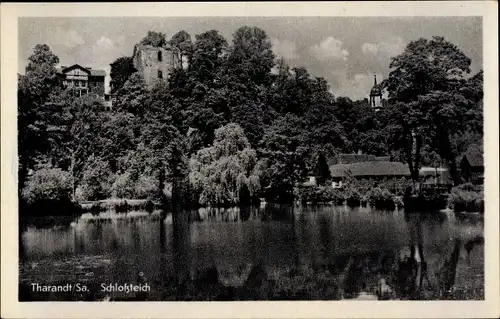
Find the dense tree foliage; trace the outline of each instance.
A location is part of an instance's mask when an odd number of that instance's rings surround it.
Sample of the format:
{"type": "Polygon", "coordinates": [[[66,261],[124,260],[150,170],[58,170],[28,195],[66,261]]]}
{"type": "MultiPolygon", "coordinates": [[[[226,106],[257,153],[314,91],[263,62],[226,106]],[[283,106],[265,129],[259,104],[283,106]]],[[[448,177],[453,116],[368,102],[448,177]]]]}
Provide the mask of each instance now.
{"type": "Polygon", "coordinates": [[[331,173],[328,164],[327,160],[323,153],[319,153],[316,160],[316,163],[314,171],[318,185],[325,185],[331,178],[331,173]]]}
{"type": "Polygon", "coordinates": [[[269,185],[265,185],[269,188],[271,196],[281,201],[286,201],[293,200],[294,196],[294,186],[305,178],[307,174],[307,160],[309,155],[310,147],[305,141],[307,130],[301,118],[292,114],[288,114],[275,121],[273,125],[268,129],[262,140],[262,146],[261,151],[263,158],[267,159],[267,170],[269,185]]]}
{"type": "Polygon", "coordinates": [[[45,107],[51,98],[59,89],[56,71],[56,66],[59,62],[59,58],[53,54],[48,46],[39,44],[35,47],[32,55],[28,58],[29,62],[26,68],[26,74],[18,76],[18,130],[19,134],[18,138],[19,158],[19,186],[21,190],[24,187],[26,176],[29,170],[34,168],[39,158],[45,154],[50,150],[50,142],[51,136],[49,128],[53,122],[53,118],[49,108],[45,107]]]}
{"type": "Polygon", "coordinates": [[[31,177],[23,191],[23,195],[26,199],[28,203],[33,203],[40,199],[58,200],[62,198],[70,198],[72,190],[71,189],[71,178],[69,173],[59,169],[53,169],[43,168],[36,171],[31,177]]]}
{"type": "Polygon", "coordinates": [[[189,65],[193,52],[193,45],[191,37],[186,31],[182,30],[172,36],[171,40],[168,41],[168,43],[171,47],[175,49],[174,51],[177,55],[177,60],[185,62],[189,65]]]}
{"type": "Polygon", "coordinates": [[[455,184],[460,184],[460,177],[457,169],[456,158],[457,154],[452,141],[454,135],[463,135],[466,128],[464,120],[470,115],[476,116],[482,113],[478,108],[479,93],[473,88],[478,88],[480,74],[467,81],[465,76],[470,73],[470,59],[454,45],[440,37],[434,37],[430,40],[422,39],[410,42],[403,53],[392,59],[390,66],[392,70],[385,84],[389,93],[391,118],[395,121],[390,128],[396,141],[395,147],[403,150],[412,175],[413,180],[417,180],[423,156],[422,151],[426,145],[430,145],[450,169],[455,184]]]}
{"type": "MultiPolygon", "coordinates": [[[[231,44],[214,29],[191,37],[186,31],[179,31],[169,41],[163,33],[150,32],[140,43],[156,46],[171,46],[185,67],[173,69],[167,81],[148,88],[135,70],[131,58],[123,57],[111,63],[112,91],[117,96],[112,111],[104,108],[101,100],[88,96],[75,98],[60,86],[56,74],[57,58],[46,45],[36,45],[25,74],[19,77],[18,89],[20,190],[25,189],[25,181],[29,176],[30,184],[26,194],[39,194],[32,187],[43,175],[56,176],[64,171],[64,181],[70,183],[72,196],[80,200],[95,200],[112,196],[159,199],[172,196],[174,208],[194,201],[200,204],[230,205],[245,203],[256,197],[287,201],[296,199],[296,187],[309,175],[316,176],[320,184],[327,184],[330,177],[328,163],[338,153],[362,152],[379,156],[388,155],[409,164],[414,180],[421,165],[447,164],[459,183],[455,160],[470,144],[482,142],[482,72],[468,79],[470,61],[458,48],[441,38],[412,41],[403,53],[392,60],[390,77],[383,83],[390,97],[382,111],[373,110],[366,100],[354,101],[344,97],[334,97],[325,79],[312,76],[304,67],[291,68],[281,59],[276,61],[268,35],[259,28],[246,26],[235,31],[231,44]],[[38,170],[48,168],[57,173],[38,170]]],[[[47,187],[57,184],[53,177],[47,187]]]]}
{"type": "Polygon", "coordinates": [[[135,115],[140,115],[144,110],[147,97],[147,92],[145,84],[143,79],[139,73],[134,73],[124,84],[122,88],[117,92],[118,94],[114,108],[119,111],[128,112],[135,115]]]}
{"type": "Polygon", "coordinates": [[[117,93],[124,85],[131,75],[137,71],[134,66],[132,57],[120,57],[110,64],[111,69],[110,74],[111,79],[110,84],[111,94],[117,93]]]}
{"type": "Polygon", "coordinates": [[[260,185],[258,171],[256,171],[257,157],[256,151],[250,148],[250,144],[244,133],[243,129],[239,125],[231,123],[216,130],[214,142],[211,147],[201,149],[190,159],[190,173],[189,178],[194,187],[200,194],[200,204],[226,205],[237,204],[245,200],[248,204],[249,199],[259,191],[260,185]]]}
{"type": "Polygon", "coordinates": [[[150,45],[156,47],[162,47],[167,43],[166,36],[164,33],[153,31],[148,31],[147,35],[139,42],[143,45],[150,45]]]}

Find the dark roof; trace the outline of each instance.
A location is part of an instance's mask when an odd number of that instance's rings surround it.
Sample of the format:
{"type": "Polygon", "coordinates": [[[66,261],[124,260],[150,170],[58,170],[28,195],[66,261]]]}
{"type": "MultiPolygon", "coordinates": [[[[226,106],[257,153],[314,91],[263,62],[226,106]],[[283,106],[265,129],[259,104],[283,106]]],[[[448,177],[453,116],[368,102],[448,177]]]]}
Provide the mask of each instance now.
{"type": "Polygon", "coordinates": [[[348,164],[361,162],[374,161],[377,159],[374,155],[362,154],[337,154],[330,162],[331,165],[336,164],[348,164]]]}
{"type": "Polygon", "coordinates": [[[91,75],[94,76],[106,76],[106,72],[105,70],[101,70],[91,69],[90,72],[91,70],[91,75]]]}
{"type": "Polygon", "coordinates": [[[73,64],[75,65],[67,66],[62,66],[59,68],[57,68],[57,72],[61,74],[64,73],[65,73],[75,68],[78,68],[85,71],[91,75],[92,76],[106,76],[106,72],[105,70],[93,69],[89,67],[84,67],[78,64],[73,64]]]}
{"type": "Polygon", "coordinates": [[[464,153],[464,157],[472,167],[480,167],[484,166],[483,155],[482,147],[476,144],[472,144],[474,145],[470,145],[466,152],[464,153]]]}
{"type": "Polygon", "coordinates": [[[338,164],[330,166],[331,177],[342,177],[349,174],[355,177],[359,176],[409,176],[410,174],[408,167],[406,164],[398,162],[378,161],[368,161],[364,162],[361,162],[349,164],[338,164]]]}

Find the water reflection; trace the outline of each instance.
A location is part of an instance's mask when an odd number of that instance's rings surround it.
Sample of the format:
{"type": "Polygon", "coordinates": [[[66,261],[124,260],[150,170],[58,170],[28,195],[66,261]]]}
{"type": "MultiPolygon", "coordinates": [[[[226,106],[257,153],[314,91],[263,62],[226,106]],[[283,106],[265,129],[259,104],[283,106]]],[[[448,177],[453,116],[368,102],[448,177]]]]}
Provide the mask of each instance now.
{"type": "MultiPolygon", "coordinates": [[[[80,220],[71,227],[46,229],[30,227],[23,232],[20,277],[23,284],[85,278],[90,282],[148,282],[153,290],[146,296],[133,297],[143,300],[222,300],[275,299],[425,299],[452,298],[454,291],[462,289],[464,297],[471,291],[479,298],[484,297],[483,284],[477,278],[484,278],[482,245],[483,223],[471,223],[436,215],[408,214],[398,211],[388,212],[342,206],[304,207],[268,206],[224,209],[204,209],[167,215],[164,220],[152,218],[124,219],[109,219],[98,221],[80,220]],[[89,273],[95,274],[90,278],[84,276],[89,273]]],[[[46,298],[50,297],[28,295],[27,299],[46,298]]],[[[107,297],[92,295],[85,298],[96,299],[107,297]]]]}

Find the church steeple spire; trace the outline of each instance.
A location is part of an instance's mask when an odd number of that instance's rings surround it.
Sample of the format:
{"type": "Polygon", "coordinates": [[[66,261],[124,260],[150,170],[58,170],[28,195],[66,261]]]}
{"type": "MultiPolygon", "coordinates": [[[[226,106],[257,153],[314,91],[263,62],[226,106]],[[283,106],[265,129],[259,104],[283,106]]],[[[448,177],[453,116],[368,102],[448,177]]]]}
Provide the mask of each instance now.
{"type": "Polygon", "coordinates": [[[382,91],[377,82],[376,74],[374,74],[374,83],[373,87],[370,92],[370,106],[377,110],[381,107],[382,91]]]}

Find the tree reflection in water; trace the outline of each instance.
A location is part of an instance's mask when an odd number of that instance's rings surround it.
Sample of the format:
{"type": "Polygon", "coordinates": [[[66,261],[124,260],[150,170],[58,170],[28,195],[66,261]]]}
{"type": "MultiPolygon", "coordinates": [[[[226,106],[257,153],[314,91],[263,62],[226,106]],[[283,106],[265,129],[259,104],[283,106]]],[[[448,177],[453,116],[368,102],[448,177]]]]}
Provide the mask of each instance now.
{"type": "Polygon", "coordinates": [[[176,273],[177,281],[182,287],[190,278],[189,255],[188,251],[190,247],[189,238],[189,229],[190,225],[189,220],[189,214],[184,213],[173,213],[173,226],[172,233],[173,239],[173,253],[174,269],[176,273]]]}
{"type": "MultiPolygon", "coordinates": [[[[425,299],[431,296],[435,298],[446,297],[455,282],[456,270],[460,255],[461,239],[455,239],[453,248],[442,264],[434,267],[433,276],[429,276],[429,268],[424,249],[424,237],[423,232],[426,216],[418,213],[409,213],[404,215],[407,223],[409,254],[400,259],[398,250],[386,247],[381,250],[353,253],[353,251],[346,255],[337,255],[335,248],[335,234],[331,231],[329,222],[321,215],[318,220],[321,260],[330,261],[324,268],[318,265],[309,265],[315,273],[328,271],[329,275],[335,277],[337,284],[335,288],[337,299],[353,298],[402,299],[425,299]]],[[[191,282],[196,290],[205,290],[220,286],[218,270],[214,265],[205,269],[191,280],[189,270],[189,224],[200,219],[188,214],[180,214],[174,217],[173,230],[174,266],[178,283],[183,283],[178,287],[185,287],[187,282],[191,282]]],[[[262,261],[253,265],[244,286],[239,292],[242,299],[249,299],[273,293],[264,291],[264,287],[272,287],[267,284],[267,273],[262,261]]],[[[293,207],[268,207],[260,212],[260,220],[290,220],[294,224],[293,207]]],[[[226,222],[233,222],[235,218],[241,221],[248,220],[251,214],[250,208],[236,211],[207,211],[207,218],[211,219],[218,215],[226,222]]],[[[295,258],[295,270],[288,274],[300,273],[301,259],[297,250],[295,258]]],[[[436,219],[434,215],[428,223],[443,223],[442,219],[436,219]]],[[[297,247],[298,241],[295,234],[289,238],[297,247]]],[[[179,298],[185,293],[182,289],[177,291],[179,298]]],[[[469,246],[478,244],[472,241],[469,246]]]]}
{"type": "MultiPolygon", "coordinates": [[[[147,282],[154,288],[148,295],[134,297],[144,300],[331,300],[348,298],[369,299],[466,299],[470,294],[474,298],[484,298],[483,270],[482,265],[483,253],[474,247],[483,244],[482,225],[440,219],[433,215],[372,211],[348,210],[344,207],[300,207],[267,205],[259,207],[245,207],[233,209],[202,209],[196,212],[182,211],[155,219],[118,221],[111,223],[82,222],[77,229],[50,231],[30,229],[25,232],[23,244],[27,247],[21,274],[26,283],[33,278],[49,278],[55,268],[60,272],[75,263],[86,267],[108,281],[147,282]],[[460,251],[463,245],[465,253],[474,257],[470,263],[460,261],[460,251]],[[58,254],[68,259],[64,265],[54,256],[58,254]],[[400,248],[406,249],[406,256],[400,257],[400,248]],[[43,265],[38,261],[42,257],[46,261],[43,265]]],[[[28,294],[27,300],[48,298],[48,296],[28,294]]],[[[70,301],[79,296],[66,296],[70,301]]],[[[28,293],[29,285],[21,286],[28,293]]]]}
{"type": "Polygon", "coordinates": [[[402,299],[421,299],[426,295],[437,295],[437,297],[442,297],[447,294],[454,284],[455,280],[456,270],[458,264],[461,245],[461,240],[455,237],[454,246],[449,256],[445,257],[444,263],[435,270],[435,276],[432,276],[433,280],[429,279],[429,273],[428,264],[425,258],[422,219],[425,218],[425,214],[413,213],[406,213],[405,216],[409,230],[409,240],[410,254],[399,261],[398,275],[398,297],[402,299]],[[423,285],[427,282],[427,286],[423,285]]]}

